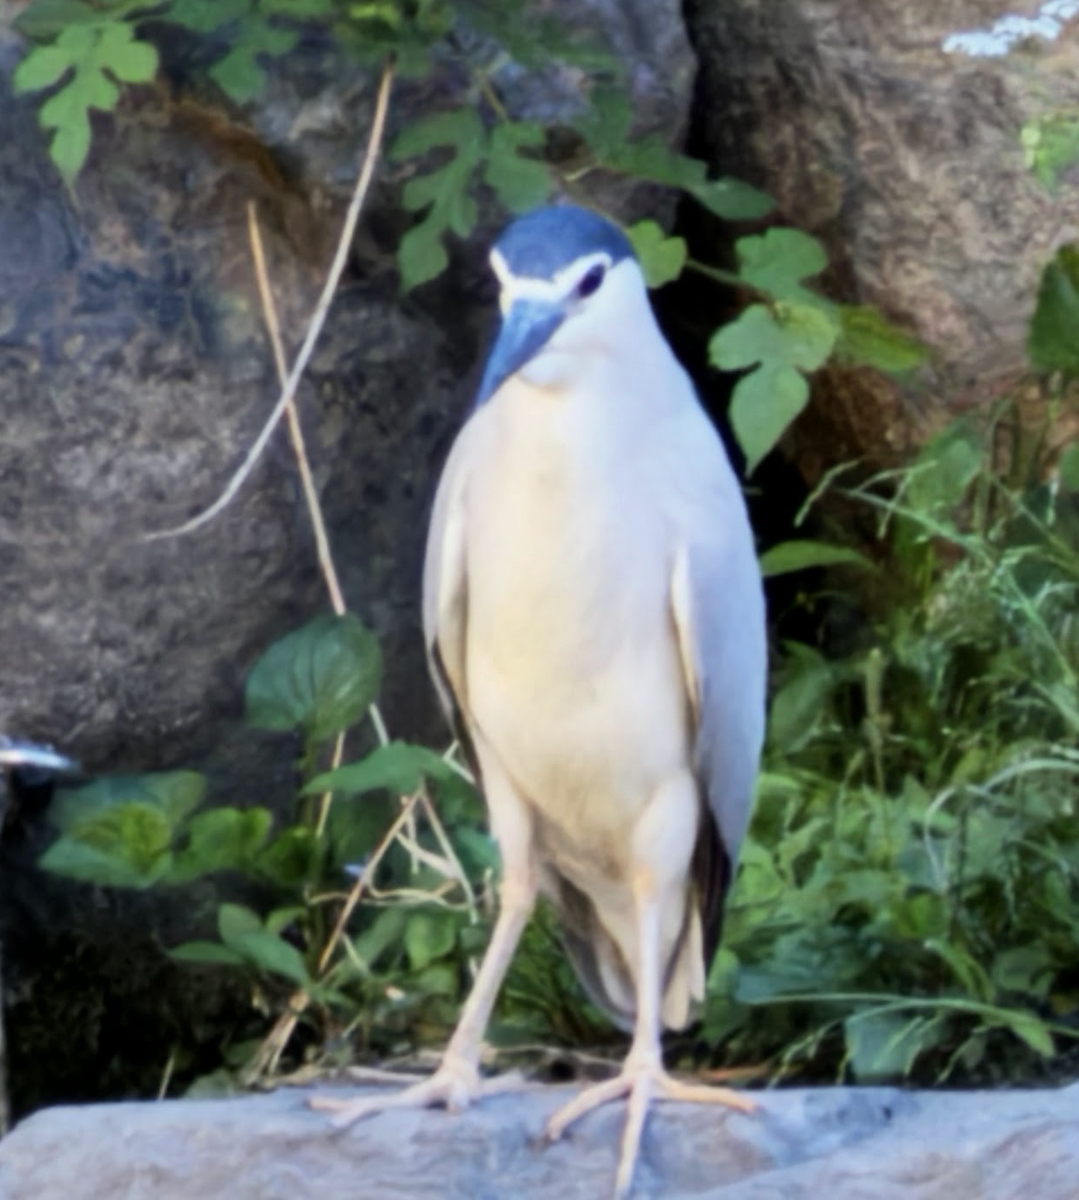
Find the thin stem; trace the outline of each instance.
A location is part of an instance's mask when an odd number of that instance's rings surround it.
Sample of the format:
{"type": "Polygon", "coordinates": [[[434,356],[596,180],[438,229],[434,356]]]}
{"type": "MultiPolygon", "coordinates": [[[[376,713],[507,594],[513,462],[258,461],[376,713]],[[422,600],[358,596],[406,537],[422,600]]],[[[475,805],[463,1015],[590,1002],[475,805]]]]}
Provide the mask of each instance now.
{"type": "Polygon", "coordinates": [[[377,97],[374,117],[366,152],[347,212],[335,255],[307,334],[274,408],[241,464],[218,499],[211,505],[181,526],[144,535],[142,540],[149,541],[178,536],[194,531],[218,516],[230,503],[251,473],[293,397],[323,327],[349,252],[359,215],[371,181],[383,138],[394,69],[392,59],[388,59],[384,67],[377,97]]]}

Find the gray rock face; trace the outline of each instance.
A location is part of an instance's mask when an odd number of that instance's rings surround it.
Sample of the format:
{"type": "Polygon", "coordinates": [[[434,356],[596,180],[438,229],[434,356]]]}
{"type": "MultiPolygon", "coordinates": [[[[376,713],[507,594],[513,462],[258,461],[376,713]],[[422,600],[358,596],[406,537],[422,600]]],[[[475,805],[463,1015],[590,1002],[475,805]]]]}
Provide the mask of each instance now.
{"type": "MultiPolygon", "coordinates": [[[[591,1114],[561,1143],[545,1146],[540,1138],[545,1118],[572,1094],[571,1088],[548,1088],[486,1101],[460,1115],[433,1111],[386,1113],[340,1133],[305,1105],[306,1092],[288,1091],[247,1099],[69,1107],[40,1111],[0,1142],[0,1194],[7,1200],[158,1200],[200,1200],[221,1195],[243,1200],[323,1200],[327,1196],[367,1197],[566,1198],[607,1196],[613,1184],[623,1113],[621,1104],[591,1114]]],[[[904,1092],[893,1089],[803,1089],[763,1093],[755,1115],[676,1105],[658,1107],[649,1118],[634,1193],[636,1197],[714,1197],[724,1200],[870,1200],[1009,1200],[1021,1194],[1043,1200],[1073,1200],[1079,1175],[1079,1085],[1056,1092],[904,1092]]]]}
{"type": "MultiPolygon", "coordinates": [[[[752,0],[689,0],[686,16],[702,68],[696,109],[699,143],[716,165],[765,189],[778,199],[781,218],[821,237],[830,249],[833,291],[839,299],[877,305],[933,348],[938,377],[923,399],[942,410],[990,402],[1024,370],[1026,325],[1032,312],[1041,268],[1059,245],[1079,236],[1079,169],[1064,174],[1053,193],[1038,182],[1025,162],[1021,135],[1025,123],[1074,110],[1079,99],[1079,28],[1066,6],[1002,0],[905,0],[878,4],[856,0],[797,0],[775,5],[752,0]],[[1009,12],[1038,17],[1045,36],[1007,37],[997,20],[1009,12]]],[[[892,389],[846,383],[821,390],[817,416],[827,429],[831,462],[904,448],[919,413],[892,389]]]]}

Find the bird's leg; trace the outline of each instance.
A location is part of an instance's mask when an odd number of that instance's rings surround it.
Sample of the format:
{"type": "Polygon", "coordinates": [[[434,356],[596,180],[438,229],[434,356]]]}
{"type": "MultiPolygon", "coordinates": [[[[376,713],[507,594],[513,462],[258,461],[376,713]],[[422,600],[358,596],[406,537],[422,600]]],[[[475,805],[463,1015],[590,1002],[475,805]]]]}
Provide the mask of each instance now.
{"type": "Polygon", "coordinates": [[[521,1086],[520,1076],[507,1075],[486,1079],[481,1078],[479,1068],[483,1037],[500,986],[535,902],[536,890],[535,870],[527,859],[519,864],[506,865],[500,895],[500,909],[488,948],[454,1033],[434,1074],[394,1095],[350,1100],[316,1096],[310,1101],[311,1107],[334,1112],[333,1124],[342,1127],[380,1111],[393,1108],[442,1105],[453,1111],[465,1108],[472,1100],[521,1086]]]}
{"type": "Polygon", "coordinates": [[[729,1089],[687,1084],[672,1078],[663,1068],[660,1035],[661,1026],[660,899],[651,871],[638,869],[632,883],[638,942],[637,985],[637,1011],[632,1043],[620,1074],[614,1078],[588,1087],[548,1121],[547,1134],[552,1140],[560,1137],[571,1124],[596,1107],[625,1096],[628,1102],[615,1189],[618,1198],[629,1194],[644,1125],[650,1103],[654,1099],[725,1105],[743,1111],[754,1111],[754,1102],[729,1089]]]}

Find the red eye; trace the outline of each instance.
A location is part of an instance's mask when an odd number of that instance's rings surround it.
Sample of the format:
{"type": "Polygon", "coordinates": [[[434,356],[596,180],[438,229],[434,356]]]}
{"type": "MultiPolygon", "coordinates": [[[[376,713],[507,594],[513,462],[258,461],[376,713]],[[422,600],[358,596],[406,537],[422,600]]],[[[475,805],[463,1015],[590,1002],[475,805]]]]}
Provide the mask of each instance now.
{"type": "Polygon", "coordinates": [[[596,264],[588,270],[578,283],[576,290],[577,297],[582,299],[586,298],[596,292],[602,283],[605,276],[605,268],[600,264],[596,264]]]}

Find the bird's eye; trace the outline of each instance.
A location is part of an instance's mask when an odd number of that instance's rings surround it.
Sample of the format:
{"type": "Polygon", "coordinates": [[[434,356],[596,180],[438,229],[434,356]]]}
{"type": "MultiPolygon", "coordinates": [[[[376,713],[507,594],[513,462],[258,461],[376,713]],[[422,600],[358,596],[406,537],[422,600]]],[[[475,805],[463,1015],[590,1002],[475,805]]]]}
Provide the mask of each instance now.
{"type": "Polygon", "coordinates": [[[583,299],[595,293],[602,283],[605,276],[605,269],[603,265],[597,263],[588,270],[578,283],[576,289],[577,298],[583,299]]]}

